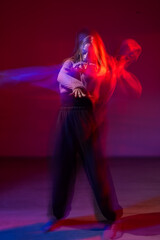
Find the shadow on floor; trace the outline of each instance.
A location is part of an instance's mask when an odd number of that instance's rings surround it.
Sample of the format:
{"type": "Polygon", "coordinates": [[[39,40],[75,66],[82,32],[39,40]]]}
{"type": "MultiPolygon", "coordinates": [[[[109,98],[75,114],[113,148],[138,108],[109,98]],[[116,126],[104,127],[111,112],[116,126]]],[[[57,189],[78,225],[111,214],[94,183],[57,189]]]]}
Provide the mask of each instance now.
{"type": "Polygon", "coordinates": [[[124,233],[129,233],[134,235],[145,236],[160,235],[160,212],[155,213],[154,211],[154,213],[138,214],[122,218],[121,220],[122,228],[124,233]]]}
{"type": "MultiPolygon", "coordinates": [[[[44,223],[39,223],[22,227],[15,228],[6,230],[0,232],[0,239],[3,240],[22,240],[20,239],[27,240],[31,240],[33,239],[38,240],[43,240],[43,239],[47,240],[51,239],[58,240],[63,240],[61,239],[69,240],[88,239],[101,238],[104,230],[104,225],[97,222],[86,216],[87,217],[81,217],[66,219],[59,221],[54,227],[52,232],[46,233],[42,233],[40,230],[44,223]]],[[[118,225],[118,229],[122,227],[122,232],[140,236],[147,236],[160,235],[160,213],[151,213],[147,214],[142,214],[134,215],[122,218],[118,225]]]]}

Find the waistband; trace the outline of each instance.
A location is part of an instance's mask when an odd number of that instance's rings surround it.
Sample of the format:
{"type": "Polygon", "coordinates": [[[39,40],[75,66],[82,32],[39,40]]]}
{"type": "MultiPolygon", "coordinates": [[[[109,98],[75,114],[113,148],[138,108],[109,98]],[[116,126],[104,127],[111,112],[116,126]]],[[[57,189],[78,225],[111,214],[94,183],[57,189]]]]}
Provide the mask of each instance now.
{"type": "Polygon", "coordinates": [[[92,109],[92,101],[87,97],[80,97],[82,98],[77,97],[77,98],[72,95],[67,94],[69,93],[64,93],[62,94],[61,92],[61,108],[76,109],[92,109]]]}

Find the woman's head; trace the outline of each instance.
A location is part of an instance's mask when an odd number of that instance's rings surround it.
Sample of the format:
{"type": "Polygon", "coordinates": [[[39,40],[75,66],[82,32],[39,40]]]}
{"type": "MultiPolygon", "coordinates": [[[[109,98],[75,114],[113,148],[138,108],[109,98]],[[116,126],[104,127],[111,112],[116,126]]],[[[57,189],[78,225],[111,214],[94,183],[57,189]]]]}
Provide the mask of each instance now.
{"type": "Polygon", "coordinates": [[[79,52],[81,61],[88,62],[96,63],[96,57],[97,59],[94,43],[94,37],[91,35],[89,35],[85,37],[81,43],[80,47],[79,48],[80,51],[79,52]]]}
{"type": "Polygon", "coordinates": [[[77,34],[75,42],[75,47],[73,53],[73,57],[72,57],[74,62],[82,61],[81,60],[81,47],[85,38],[90,35],[90,31],[86,29],[84,29],[79,32],[77,34]]]}
{"type": "Polygon", "coordinates": [[[126,64],[129,64],[136,61],[140,55],[142,51],[142,50],[141,46],[134,40],[132,39],[127,39],[123,41],[119,49],[118,56],[119,59],[122,59],[126,61],[126,64]]]}
{"type": "Polygon", "coordinates": [[[77,34],[76,43],[73,55],[73,60],[74,62],[83,61],[90,61],[95,63],[99,66],[103,66],[102,65],[106,68],[109,60],[109,57],[106,52],[104,44],[101,38],[97,32],[84,29],[77,34]]]}

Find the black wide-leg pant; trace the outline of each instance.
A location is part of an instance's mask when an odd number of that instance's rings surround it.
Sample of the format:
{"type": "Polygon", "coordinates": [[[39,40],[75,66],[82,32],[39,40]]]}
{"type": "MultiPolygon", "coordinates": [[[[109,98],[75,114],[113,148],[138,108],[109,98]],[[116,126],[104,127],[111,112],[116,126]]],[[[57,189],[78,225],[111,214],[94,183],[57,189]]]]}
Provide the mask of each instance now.
{"type": "Polygon", "coordinates": [[[76,169],[76,161],[77,153],[79,153],[84,166],[84,168],[93,191],[99,208],[106,219],[110,221],[115,221],[116,217],[116,210],[120,209],[116,196],[110,173],[106,163],[106,159],[101,155],[98,137],[98,133],[92,107],[87,101],[83,100],[78,100],[83,102],[83,104],[66,105],[62,106],[59,112],[57,124],[56,133],[53,156],[54,167],[53,168],[53,189],[51,201],[51,215],[59,219],[63,218],[70,210],[70,203],[72,199],[72,195],[75,181],[76,169]]]}

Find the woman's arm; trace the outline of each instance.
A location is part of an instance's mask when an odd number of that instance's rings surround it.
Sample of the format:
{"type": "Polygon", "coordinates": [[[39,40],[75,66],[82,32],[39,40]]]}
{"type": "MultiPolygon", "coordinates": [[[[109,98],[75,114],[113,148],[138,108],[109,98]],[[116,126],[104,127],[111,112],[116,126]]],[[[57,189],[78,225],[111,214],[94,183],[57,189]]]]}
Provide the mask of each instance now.
{"type": "Polygon", "coordinates": [[[64,86],[70,89],[74,90],[76,88],[83,88],[85,89],[84,83],[79,80],[69,75],[69,73],[70,75],[72,70],[73,64],[71,60],[66,60],[68,61],[65,61],[58,75],[57,81],[64,86]]]}

